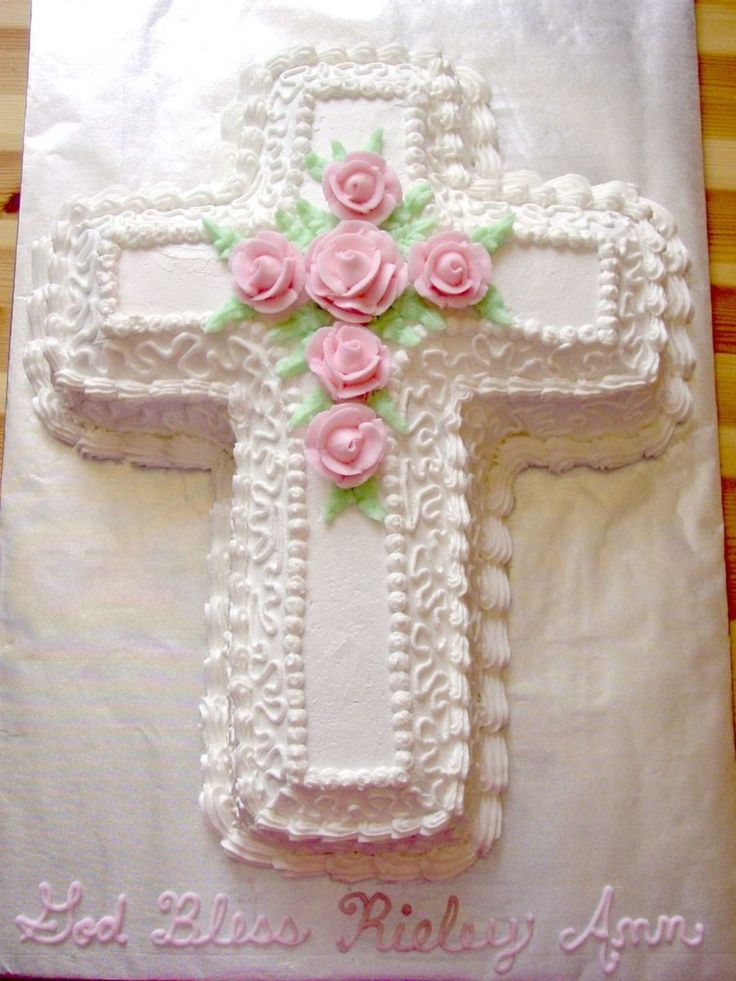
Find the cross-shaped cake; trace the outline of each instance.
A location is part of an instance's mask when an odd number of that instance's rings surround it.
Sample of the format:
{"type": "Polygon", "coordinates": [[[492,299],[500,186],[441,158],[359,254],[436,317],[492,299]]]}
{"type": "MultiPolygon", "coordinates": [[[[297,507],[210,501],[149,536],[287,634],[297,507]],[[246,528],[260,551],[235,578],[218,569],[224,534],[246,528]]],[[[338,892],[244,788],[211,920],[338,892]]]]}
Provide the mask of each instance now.
{"type": "MultiPolygon", "coordinates": [[[[692,356],[686,329],[692,307],[684,279],[688,259],[669,214],[620,181],[598,186],[572,175],[545,182],[529,172],[502,171],[485,81],[433,54],[413,56],[393,47],[318,54],[308,47],[244,71],[239,99],[225,111],[221,182],[181,192],[163,188],[146,195],[111,194],[72,204],[36,256],[42,269],[29,309],[34,336],[25,355],[37,412],[54,435],[94,458],[212,471],[213,491],[209,641],[201,716],[205,740],[203,808],[232,856],[292,874],[327,873],[342,880],[444,878],[468,868],[498,838],[508,766],[504,735],[508,712],[501,672],[509,657],[506,617],[511,599],[507,571],[512,549],[507,523],[516,475],[531,465],[559,472],[581,464],[604,470],[659,455],[689,409],[692,356]],[[382,159],[401,188],[428,188],[422,212],[437,230],[471,238],[480,229],[507,227],[508,237],[492,258],[492,287],[503,300],[497,320],[476,305],[440,304],[441,324],[405,313],[400,330],[385,335],[392,371],[380,384],[400,425],[386,427],[385,448],[370,475],[378,495],[372,518],[356,506],[334,513],[330,481],[308,463],[308,428],[292,424],[316,384],[311,374],[284,370],[278,312],[220,319],[218,333],[206,330],[232,290],[231,272],[212,247],[213,229],[232,229],[234,243],[285,230],[284,215],[307,218],[325,200],[318,179],[331,144],[357,151],[380,129],[382,159]]],[[[367,391],[349,401],[362,407],[367,391]]]]}

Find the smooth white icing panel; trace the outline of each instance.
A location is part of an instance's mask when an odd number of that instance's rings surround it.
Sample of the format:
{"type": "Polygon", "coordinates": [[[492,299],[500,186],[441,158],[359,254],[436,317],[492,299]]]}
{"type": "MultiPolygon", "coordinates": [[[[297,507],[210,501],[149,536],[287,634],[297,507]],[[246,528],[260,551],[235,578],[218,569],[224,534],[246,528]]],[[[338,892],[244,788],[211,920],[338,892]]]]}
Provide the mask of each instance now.
{"type": "Polygon", "coordinates": [[[577,251],[533,245],[516,244],[500,250],[493,256],[494,282],[501,293],[510,312],[521,319],[533,318],[542,324],[560,327],[568,325],[577,326],[595,321],[599,296],[598,273],[599,269],[598,254],[594,251],[577,251]]]}
{"type": "Polygon", "coordinates": [[[307,750],[310,767],[367,768],[392,766],[395,752],[390,703],[388,653],[389,618],[384,528],[368,520],[355,508],[349,509],[326,526],[320,515],[329,490],[326,482],[310,472],[308,478],[308,503],[310,526],[306,580],[307,594],[303,651],[307,716],[307,750]]]}
{"type": "Polygon", "coordinates": [[[122,315],[147,315],[180,313],[185,310],[200,313],[211,312],[222,306],[223,298],[232,292],[232,286],[226,263],[220,261],[211,245],[169,244],[158,248],[144,249],[123,249],[120,255],[118,271],[119,287],[117,312],[122,315]]]}

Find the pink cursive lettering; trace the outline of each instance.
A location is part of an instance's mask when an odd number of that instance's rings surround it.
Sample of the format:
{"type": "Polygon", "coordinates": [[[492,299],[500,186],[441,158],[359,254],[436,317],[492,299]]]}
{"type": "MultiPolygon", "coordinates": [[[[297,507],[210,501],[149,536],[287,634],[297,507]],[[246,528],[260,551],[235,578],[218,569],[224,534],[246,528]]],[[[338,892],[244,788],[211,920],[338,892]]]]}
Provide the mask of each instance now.
{"type": "Polygon", "coordinates": [[[126,908],[126,897],[122,894],[118,896],[116,913],[95,919],[89,916],[77,919],[74,913],[83,900],[83,888],[77,880],[68,886],[66,899],[59,903],[54,902],[53,890],[47,882],[39,884],[39,893],[43,909],[39,916],[34,919],[20,914],[14,920],[21,933],[20,941],[52,945],[61,944],[70,939],[79,947],[87,947],[95,940],[104,945],[114,942],[122,946],[127,945],[127,937],[123,931],[126,908]],[[66,914],[66,918],[60,921],[58,914],[66,914]]]}
{"type": "Polygon", "coordinates": [[[624,917],[618,920],[615,928],[611,929],[611,909],[614,897],[614,888],[607,884],[602,891],[600,900],[587,926],[578,934],[573,927],[565,929],[558,935],[561,950],[572,953],[578,949],[589,939],[595,939],[599,943],[598,954],[600,963],[606,975],[614,973],[618,967],[627,944],[637,948],[642,941],[649,947],[656,947],[663,943],[672,944],[677,941],[688,947],[699,947],[704,940],[704,925],[699,922],[695,923],[691,937],[686,934],[686,922],[682,916],[659,915],[654,928],[648,919],[624,917]]]}
{"type": "Polygon", "coordinates": [[[452,895],[448,898],[442,918],[436,928],[431,918],[422,918],[415,922],[407,922],[414,912],[410,903],[404,903],[395,914],[392,901],[385,893],[375,892],[370,896],[360,891],[353,891],[343,896],[338,903],[339,910],[347,916],[358,916],[350,935],[340,937],[336,942],[338,950],[347,953],[363,934],[371,937],[375,949],[380,952],[388,951],[430,953],[438,949],[453,954],[491,948],[499,951],[492,961],[496,974],[504,974],[511,970],[519,953],[530,943],[533,933],[534,917],[529,913],[526,918],[526,930],[520,932],[518,919],[511,918],[505,926],[492,918],[482,927],[468,920],[458,925],[460,903],[457,896],[452,895]]]}
{"type": "Polygon", "coordinates": [[[179,948],[193,947],[197,948],[213,945],[223,947],[239,947],[247,945],[295,947],[305,942],[310,936],[310,930],[300,930],[290,916],[284,917],[276,930],[272,929],[267,918],[262,914],[257,915],[250,925],[241,910],[230,911],[228,897],[220,892],[214,898],[205,931],[200,928],[201,900],[195,892],[188,892],[181,894],[168,890],[159,895],[158,906],[162,913],[173,917],[167,929],[160,928],[151,932],[151,940],[155,945],[179,948]]]}

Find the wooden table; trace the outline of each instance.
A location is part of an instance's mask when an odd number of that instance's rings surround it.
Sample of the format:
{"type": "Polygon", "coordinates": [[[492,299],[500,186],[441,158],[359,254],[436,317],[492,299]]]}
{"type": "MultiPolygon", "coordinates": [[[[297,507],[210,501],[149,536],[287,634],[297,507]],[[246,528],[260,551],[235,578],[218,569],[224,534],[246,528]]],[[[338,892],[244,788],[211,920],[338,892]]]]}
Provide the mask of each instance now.
{"type": "MultiPolygon", "coordinates": [[[[717,380],[722,481],[726,534],[727,577],[733,661],[736,667],[736,2],[732,0],[696,0],[704,150],[717,380]]],[[[10,312],[20,185],[20,170],[28,52],[30,0],[0,0],[0,208],[0,404],[4,414],[10,312]]],[[[3,414],[0,418],[0,450],[2,446],[3,414]]]]}

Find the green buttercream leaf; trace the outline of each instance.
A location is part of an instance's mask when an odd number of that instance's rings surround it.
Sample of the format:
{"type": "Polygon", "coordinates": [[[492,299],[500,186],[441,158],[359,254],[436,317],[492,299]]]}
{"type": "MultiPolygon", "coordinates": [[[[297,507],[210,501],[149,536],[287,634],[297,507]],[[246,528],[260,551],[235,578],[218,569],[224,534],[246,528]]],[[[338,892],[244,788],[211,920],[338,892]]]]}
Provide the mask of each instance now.
{"type": "Polygon", "coordinates": [[[444,318],[437,308],[433,307],[411,290],[407,290],[402,298],[403,302],[401,311],[404,318],[419,323],[429,331],[440,331],[446,328],[446,324],[444,318]]]}
{"type": "Polygon", "coordinates": [[[347,152],[343,144],[337,140],[333,140],[331,143],[331,148],[334,160],[344,160],[347,154],[347,152]]]}
{"type": "Polygon", "coordinates": [[[389,425],[398,432],[404,434],[408,433],[408,423],[392,400],[387,391],[382,389],[373,393],[367,400],[367,404],[389,425]]]}
{"type": "Polygon", "coordinates": [[[437,309],[425,304],[424,312],[420,316],[420,321],[427,331],[437,332],[444,330],[446,326],[446,322],[442,314],[437,309]]]}
{"type": "Polygon", "coordinates": [[[285,320],[279,323],[267,333],[267,339],[272,342],[280,344],[287,344],[306,338],[319,328],[331,322],[330,316],[314,303],[309,303],[297,309],[285,320]]]}
{"type": "Polygon", "coordinates": [[[423,338],[422,333],[414,327],[410,325],[397,325],[387,327],[383,335],[385,339],[392,341],[406,347],[414,347],[419,345],[423,338]]]}
{"type": "Polygon", "coordinates": [[[226,229],[218,225],[213,219],[203,217],[202,222],[205,231],[212,242],[220,258],[224,259],[228,259],[232,248],[237,242],[241,240],[242,236],[230,229],[226,229]]]}
{"type": "Polygon", "coordinates": [[[370,136],[366,146],[366,150],[378,154],[383,154],[383,130],[379,128],[373,131],[370,136]]]}
{"type": "Polygon", "coordinates": [[[278,228],[282,233],[286,233],[291,226],[295,218],[281,207],[277,207],[275,214],[275,222],[278,228]]]}
{"type": "Polygon", "coordinates": [[[434,230],[437,224],[436,220],[428,217],[420,217],[421,213],[433,198],[433,192],[428,184],[417,184],[408,190],[403,202],[395,208],[387,220],[383,223],[382,228],[391,234],[405,257],[414,243],[425,240],[434,230]]]}
{"type": "Polygon", "coordinates": [[[513,323],[513,317],[506,308],[503,300],[498,290],[495,286],[490,286],[485,296],[474,308],[483,319],[503,325],[509,325],[513,323]]]}
{"type": "Polygon", "coordinates": [[[379,485],[376,477],[372,477],[357,487],[346,489],[333,486],[323,511],[324,520],[329,524],[350,505],[356,504],[365,515],[375,521],[383,521],[386,512],[380,499],[379,485]]]}
{"type": "Polygon", "coordinates": [[[375,476],[371,478],[357,487],[353,488],[353,495],[355,502],[361,511],[368,517],[376,521],[382,521],[386,514],[385,509],[380,499],[380,494],[378,482],[375,476]]]}
{"type": "Polygon", "coordinates": [[[420,215],[433,198],[433,193],[431,188],[428,184],[420,183],[409,188],[402,203],[395,208],[382,227],[394,234],[394,230],[406,224],[420,215]]]}
{"type": "Polygon", "coordinates": [[[502,245],[504,244],[510,233],[514,222],[514,214],[511,213],[493,225],[487,226],[482,226],[475,229],[471,236],[471,240],[482,244],[487,250],[491,254],[502,245]]]}
{"type": "Polygon", "coordinates": [[[308,338],[304,337],[300,342],[297,348],[290,354],[278,361],[275,367],[276,374],[283,379],[289,379],[307,370],[307,364],[304,355],[305,348],[308,338]]]}
{"type": "Polygon", "coordinates": [[[332,403],[331,399],[323,389],[317,388],[306,396],[294,412],[288,424],[288,429],[293,430],[305,425],[320,412],[329,408],[332,403]]]}
{"type": "Polygon", "coordinates": [[[306,157],[305,162],[308,173],[317,181],[321,182],[323,174],[328,162],[325,158],[315,153],[311,152],[306,157]]]}
{"type": "Polygon", "coordinates": [[[323,509],[323,515],[324,519],[327,523],[331,523],[336,517],[352,504],[356,502],[353,489],[344,489],[333,485],[331,489],[329,497],[323,509]]]}
{"type": "Polygon", "coordinates": [[[296,203],[296,212],[298,217],[306,224],[310,225],[321,218],[326,213],[303,198],[299,198],[296,203]]]}
{"type": "Polygon", "coordinates": [[[244,303],[238,298],[233,296],[217,311],[208,319],[204,327],[204,333],[218,333],[230,325],[235,325],[253,319],[255,312],[252,308],[244,303]]]}
{"type": "Polygon", "coordinates": [[[408,191],[405,199],[404,204],[410,215],[414,216],[418,216],[433,199],[433,191],[429,185],[420,183],[411,187],[408,191]]]}
{"type": "Polygon", "coordinates": [[[337,224],[337,218],[328,212],[314,206],[301,197],[296,204],[296,213],[290,213],[281,208],[276,209],[275,220],[278,228],[287,238],[304,250],[315,237],[332,228],[337,224]]]}
{"type": "Polygon", "coordinates": [[[383,314],[370,323],[370,329],[380,336],[384,336],[387,329],[392,327],[401,325],[402,319],[396,311],[398,301],[383,314]]]}
{"type": "Polygon", "coordinates": [[[430,218],[416,218],[396,226],[384,226],[394,239],[403,255],[407,256],[413,244],[427,239],[437,226],[437,220],[430,218]]]}
{"type": "Polygon", "coordinates": [[[438,331],[444,329],[446,325],[443,315],[434,307],[430,305],[410,287],[402,295],[387,311],[370,324],[371,329],[384,338],[408,347],[417,346],[424,336],[416,327],[420,325],[429,331],[438,331]]]}

